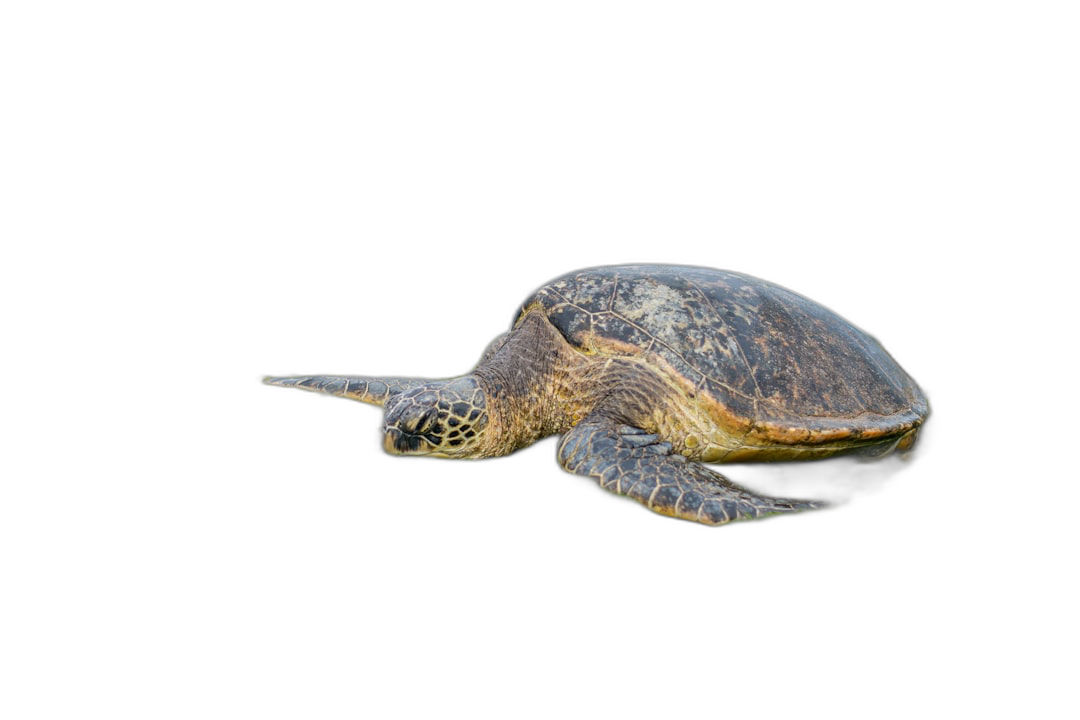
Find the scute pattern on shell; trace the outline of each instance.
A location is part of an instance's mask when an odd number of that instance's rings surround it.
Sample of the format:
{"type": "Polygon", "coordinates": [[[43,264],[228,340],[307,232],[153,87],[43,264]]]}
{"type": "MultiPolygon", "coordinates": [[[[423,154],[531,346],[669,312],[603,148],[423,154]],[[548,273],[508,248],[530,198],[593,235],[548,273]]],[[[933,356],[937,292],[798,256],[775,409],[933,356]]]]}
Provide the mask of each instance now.
{"type": "Polygon", "coordinates": [[[824,307],[772,283],[738,273],[702,268],[647,265],[592,268],[557,278],[530,297],[522,308],[542,303],[552,324],[574,345],[589,353],[645,357],[671,368],[697,391],[705,391],[731,415],[775,435],[795,433],[787,442],[821,440],[831,435],[870,436],[893,432],[919,420],[926,412],[926,403],[917,386],[874,339],[824,307]]]}

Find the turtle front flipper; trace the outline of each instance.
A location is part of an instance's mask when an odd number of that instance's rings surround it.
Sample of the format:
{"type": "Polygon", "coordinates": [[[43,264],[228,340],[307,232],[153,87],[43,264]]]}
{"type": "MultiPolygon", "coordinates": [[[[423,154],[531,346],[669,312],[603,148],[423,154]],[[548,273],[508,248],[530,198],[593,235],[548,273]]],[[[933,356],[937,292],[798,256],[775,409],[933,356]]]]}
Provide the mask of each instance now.
{"type": "Polygon", "coordinates": [[[382,406],[388,398],[429,382],[423,379],[378,377],[346,376],[294,376],[292,377],[264,377],[263,382],[270,385],[292,387],[344,397],[366,403],[382,406]]]}
{"type": "Polygon", "coordinates": [[[658,436],[635,427],[617,424],[606,419],[586,419],[564,436],[558,448],[559,463],[569,472],[595,478],[604,489],[633,498],[658,513],[712,525],[776,514],[824,507],[826,503],[775,498],[758,495],[731,483],[724,477],[674,452],[670,443],[660,442],[658,436]]]}

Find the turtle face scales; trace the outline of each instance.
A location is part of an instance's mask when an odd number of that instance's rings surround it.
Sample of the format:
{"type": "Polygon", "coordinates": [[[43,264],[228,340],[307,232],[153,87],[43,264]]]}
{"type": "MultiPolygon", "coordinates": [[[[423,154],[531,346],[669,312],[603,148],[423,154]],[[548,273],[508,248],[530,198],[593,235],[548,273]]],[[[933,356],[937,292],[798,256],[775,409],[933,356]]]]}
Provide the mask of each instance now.
{"type": "Polygon", "coordinates": [[[384,448],[389,454],[404,455],[427,455],[441,457],[476,457],[479,443],[487,423],[486,403],[484,394],[476,381],[469,376],[453,380],[427,383],[394,397],[387,402],[383,429],[385,433],[384,448]]]}

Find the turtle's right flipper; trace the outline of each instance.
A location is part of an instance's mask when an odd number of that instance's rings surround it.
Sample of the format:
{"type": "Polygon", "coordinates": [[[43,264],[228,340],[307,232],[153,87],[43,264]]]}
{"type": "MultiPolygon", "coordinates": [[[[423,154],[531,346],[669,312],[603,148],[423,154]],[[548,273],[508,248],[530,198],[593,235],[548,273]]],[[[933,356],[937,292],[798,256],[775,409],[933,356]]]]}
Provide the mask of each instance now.
{"type": "Polygon", "coordinates": [[[295,376],[293,377],[264,377],[263,382],[270,385],[292,387],[344,397],[362,402],[381,406],[390,397],[428,382],[423,379],[350,376],[295,376]]]}
{"type": "Polygon", "coordinates": [[[587,419],[563,436],[558,449],[559,462],[569,472],[594,478],[607,490],[634,498],[658,513],[712,525],[738,520],[824,507],[826,503],[775,498],[758,495],[731,483],[724,477],[672,451],[671,445],[638,428],[616,424],[605,419],[587,419]]]}

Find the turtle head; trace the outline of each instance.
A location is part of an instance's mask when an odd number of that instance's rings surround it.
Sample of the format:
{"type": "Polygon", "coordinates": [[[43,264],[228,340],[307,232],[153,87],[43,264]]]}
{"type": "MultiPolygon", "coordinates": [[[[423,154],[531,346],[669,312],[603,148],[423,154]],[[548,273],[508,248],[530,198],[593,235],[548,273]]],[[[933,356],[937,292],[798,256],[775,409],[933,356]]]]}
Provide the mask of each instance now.
{"type": "Polygon", "coordinates": [[[443,457],[477,457],[488,419],[484,392],[471,376],[451,380],[426,383],[390,398],[386,403],[384,426],[384,449],[391,454],[416,455],[427,455],[443,457]]]}

